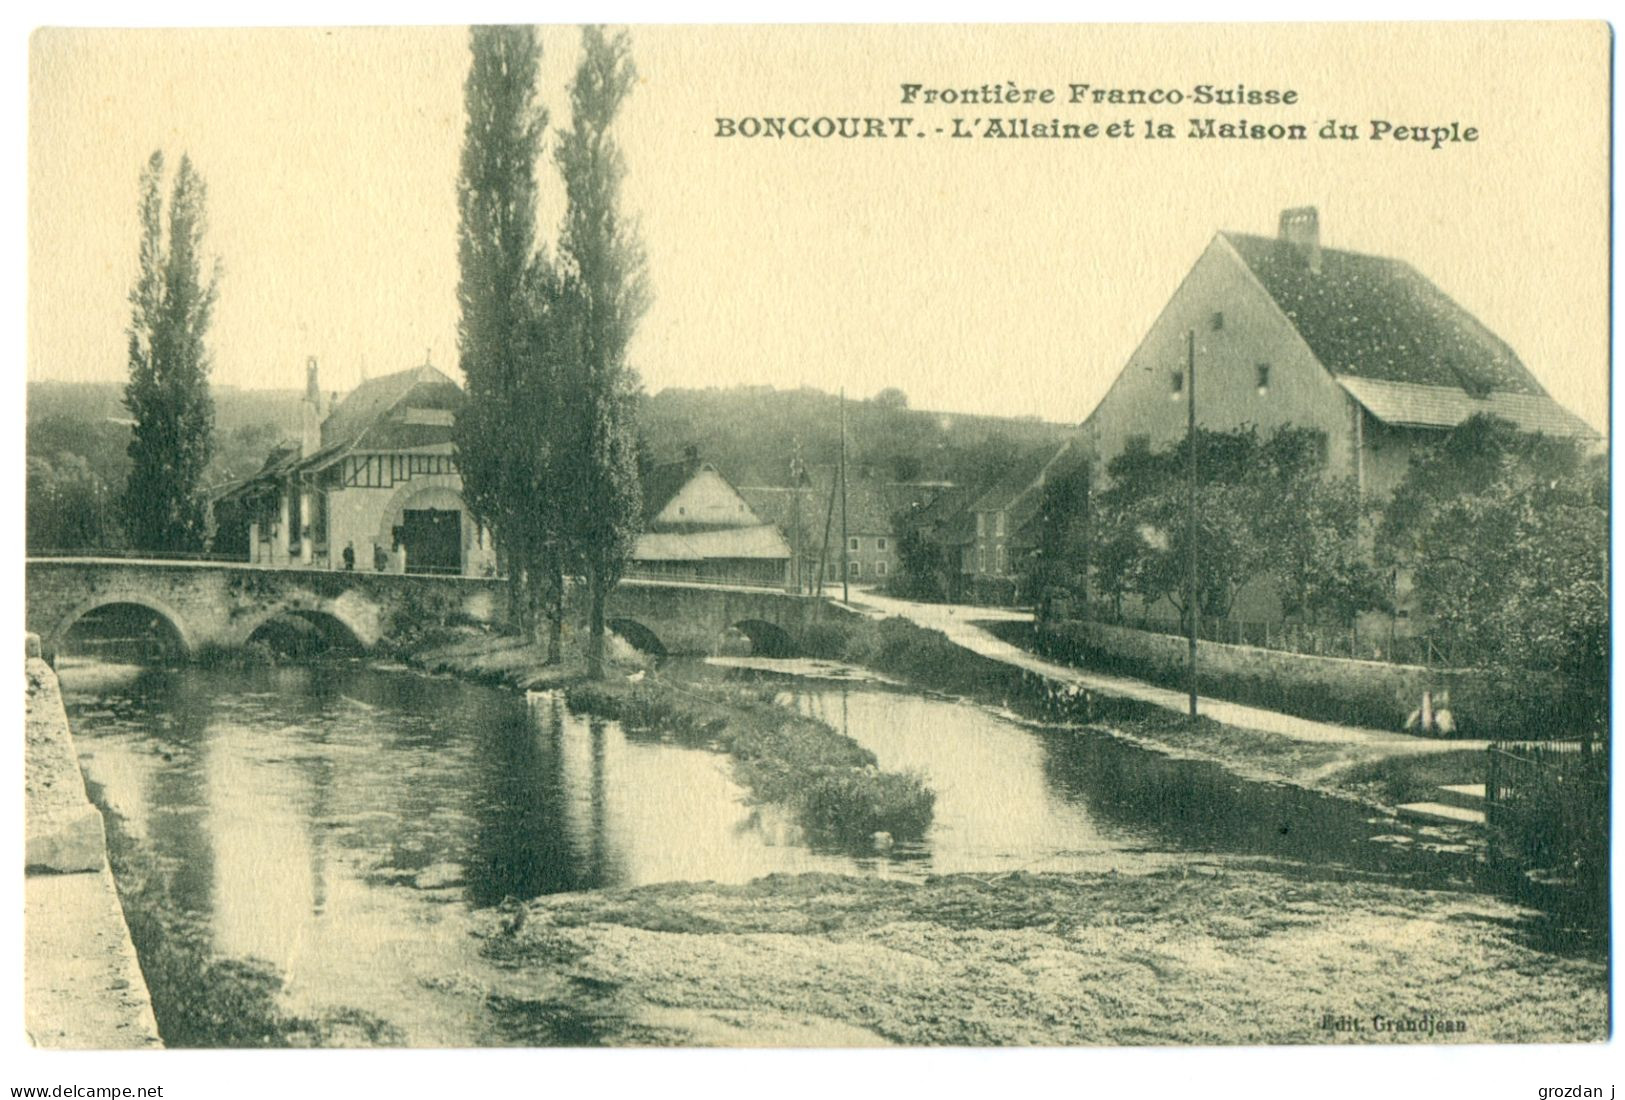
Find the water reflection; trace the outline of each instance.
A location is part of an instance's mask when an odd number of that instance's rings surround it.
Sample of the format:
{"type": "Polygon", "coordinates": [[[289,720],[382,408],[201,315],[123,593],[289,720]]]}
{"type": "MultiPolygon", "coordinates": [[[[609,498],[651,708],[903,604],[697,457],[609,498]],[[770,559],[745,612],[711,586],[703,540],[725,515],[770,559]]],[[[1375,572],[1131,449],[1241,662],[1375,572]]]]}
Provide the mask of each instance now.
{"type": "Polygon", "coordinates": [[[810,850],[778,811],[750,805],[723,757],[571,714],[557,695],[522,697],[460,682],[350,663],[238,670],[128,669],[64,661],[61,676],[92,796],[117,815],[120,831],[168,875],[167,903],[186,912],[219,955],[263,958],[283,977],[283,996],[297,1009],[353,1005],[386,1017],[416,1044],[503,1042],[503,1033],[445,978],[489,969],[468,934],[473,910],[549,893],[676,880],[740,882],[773,872],[827,871],[916,877],[953,871],[1141,869],[1240,854],[1380,871],[1407,869],[1416,855],[1371,842],[1378,829],[1359,808],[1295,790],[1244,782],[1206,765],[1162,758],[1103,738],[1025,726],[959,702],[870,687],[800,682],[785,688],[787,702],[844,730],[877,754],[883,768],[922,770],[938,793],[935,822],[921,846],[873,858],[810,850]]]}

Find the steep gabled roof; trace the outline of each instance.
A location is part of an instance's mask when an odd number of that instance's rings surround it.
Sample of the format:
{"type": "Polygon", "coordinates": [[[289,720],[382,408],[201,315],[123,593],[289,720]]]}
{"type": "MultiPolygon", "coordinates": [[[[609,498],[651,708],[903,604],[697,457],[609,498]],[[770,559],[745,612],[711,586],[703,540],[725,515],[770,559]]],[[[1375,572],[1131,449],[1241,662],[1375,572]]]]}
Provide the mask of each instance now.
{"type": "MultiPolygon", "coordinates": [[[[848,478],[846,499],[847,529],[850,535],[890,535],[893,530],[892,514],[884,487],[864,479],[848,478]]],[[[804,534],[815,530],[821,534],[825,515],[829,508],[831,488],[836,487],[832,525],[832,532],[839,535],[841,516],[836,471],[827,468],[811,471],[807,487],[800,491],[801,520],[804,534]]],[[[797,491],[789,486],[751,486],[739,490],[755,513],[763,519],[775,523],[787,533],[793,530],[797,491]]]]}
{"type": "Polygon", "coordinates": [[[390,415],[411,394],[427,408],[455,410],[463,400],[462,390],[452,379],[430,364],[426,364],[363,382],[340,402],[322,424],[320,456],[353,451],[394,451],[450,442],[450,429],[447,425],[412,423],[390,415]]]}
{"type": "Polygon", "coordinates": [[[993,512],[1010,510],[1039,488],[1046,473],[1071,447],[1071,440],[1052,452],[1036,452],[1023,457],[978,498],[968,509],[972,512],[993,512]]]}
{"type": "Polygon", "coordinates": [[[1231,246],[1297,330],[1321,364],[1335,375],[1458,389],[1478,396],[1492,391],[1545,397],[1544,391],[1511,348],[1410,265],[1400,260],[1321,247],[1319,270],[1312,270],[1305,247],[1283,239],[1225,231],[1219,236],[1231,246]]]}
{"type": "Polygon", "coordinates": [[[658,515],[686,484],[704,468],[716,469],[701,461],[697,456],[690,455],[680,460],[653,465],[645,470],[642,480],[644,515],[646,522],[658,515]]]}

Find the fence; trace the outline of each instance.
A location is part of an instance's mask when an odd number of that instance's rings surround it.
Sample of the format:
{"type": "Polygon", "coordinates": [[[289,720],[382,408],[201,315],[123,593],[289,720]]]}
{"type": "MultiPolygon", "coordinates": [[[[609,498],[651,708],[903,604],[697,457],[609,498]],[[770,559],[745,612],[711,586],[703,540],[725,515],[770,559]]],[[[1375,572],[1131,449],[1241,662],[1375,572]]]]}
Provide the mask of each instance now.
{"type": "Polygon", "coordinates": [[[1589,896],[1606,899],[1608,871],[1609,793],[1609,749],[1607,744],[1588,741],[1555,741],[1551,742],[1496,742],[1488,748],[1485,800],[1491,862],[1511,864],[1555,882],[1576,886],[1589,896]]]}
{"type": "MultiPolygon", "coordinates": [[[[1434,667],[1453,667],[1450,653],[1427,635],[1401,635],[1392,627],[1381,630],[1203,617],[1198,624],[1198,636],[1201,640],[1316,656],[1345,658],[1434,667]]],[[[1086,616],[1098,622],[1161,634],[1184,636],[1188,627],[1176,616],[1155,616],[1118,613],[1108,606],[1091,606],[1086,616]]]]}
{"type": "Polygon", "coordinates": [[[243,562],[242,556],[222,553],[158,551],[127,549],[87,548],[63,549],[35,548],[27,549],[27,558],[86,558],[154,561],[221,562],[243,562]]]}

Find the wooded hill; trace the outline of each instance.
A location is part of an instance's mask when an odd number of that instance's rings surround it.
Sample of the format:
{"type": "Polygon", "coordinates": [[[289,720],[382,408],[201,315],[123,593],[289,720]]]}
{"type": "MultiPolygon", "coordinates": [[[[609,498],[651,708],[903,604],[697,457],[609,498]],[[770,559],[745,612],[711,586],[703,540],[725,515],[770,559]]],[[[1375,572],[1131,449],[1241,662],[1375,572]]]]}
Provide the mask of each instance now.
{"type": "MultiPolygon", "coordinates": [[[[668,389],[643,398],[639,420],[644,452],[650,461],[670,460],[691,446],[738,485],[788,484],[794,454],[809,468],[833,466],[839,458],[841,404],[838,396],[809,388],[785,390],[763,387],[668,389]]],[[[1059,446],[1072,426],[1025,418],[1017,419],[909,409],[901,392],[889,389],[871,399],[846,402],[848,455],[852,476],[884,481],[945,480],[960,483],[982,483],[1010,464],[1018,455],[1059,446]]],[[[48,459],[63,454],[79,455],[108,487],[121,487],[127,470],[128,414],[122,403],[122,384],[34,382],[27,385],[28,454],[48,459]]],[[[216,412],[216,457],[210,468],[210,483],[218,486],[251,474],[276,442],[298,438],[302,392],[298,390],[252,390],[215,386],[216,412]]]]}

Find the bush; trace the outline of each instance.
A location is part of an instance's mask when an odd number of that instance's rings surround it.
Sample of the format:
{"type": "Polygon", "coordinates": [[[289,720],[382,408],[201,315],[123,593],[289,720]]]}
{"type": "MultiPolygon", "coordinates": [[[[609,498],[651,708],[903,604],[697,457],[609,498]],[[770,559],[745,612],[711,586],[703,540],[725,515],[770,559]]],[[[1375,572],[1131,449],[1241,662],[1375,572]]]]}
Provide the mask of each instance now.
{"type": "Polygon", "coordinates": [[[933,819],[934,795],[918,775],[881,772],[873,753],[826,724],[774,704],[774,689],[728,685],[687,685],[680,691],[655,680],[629,685],[585,683],[570,686],[564,695],[571,710],[616,720],[630,730],[649,730],[685,745],[717,749],[734,757],[734,773],[756,801],[784,805],[814,842],[867,847],[876,832],[887,832],[896,840],[919,840],[933,819]]]}
{"type": "Polygon", "coordinates": [[[811,836],[851,846],[870,842],[876,833],[885,832],[895,839],[916,839],[924,834],[932,819],[935,796],[917,773],[885,773],[873,769],[836,771],[819,777],[800,791],[798,798],[798,817],[811,836]]]}

